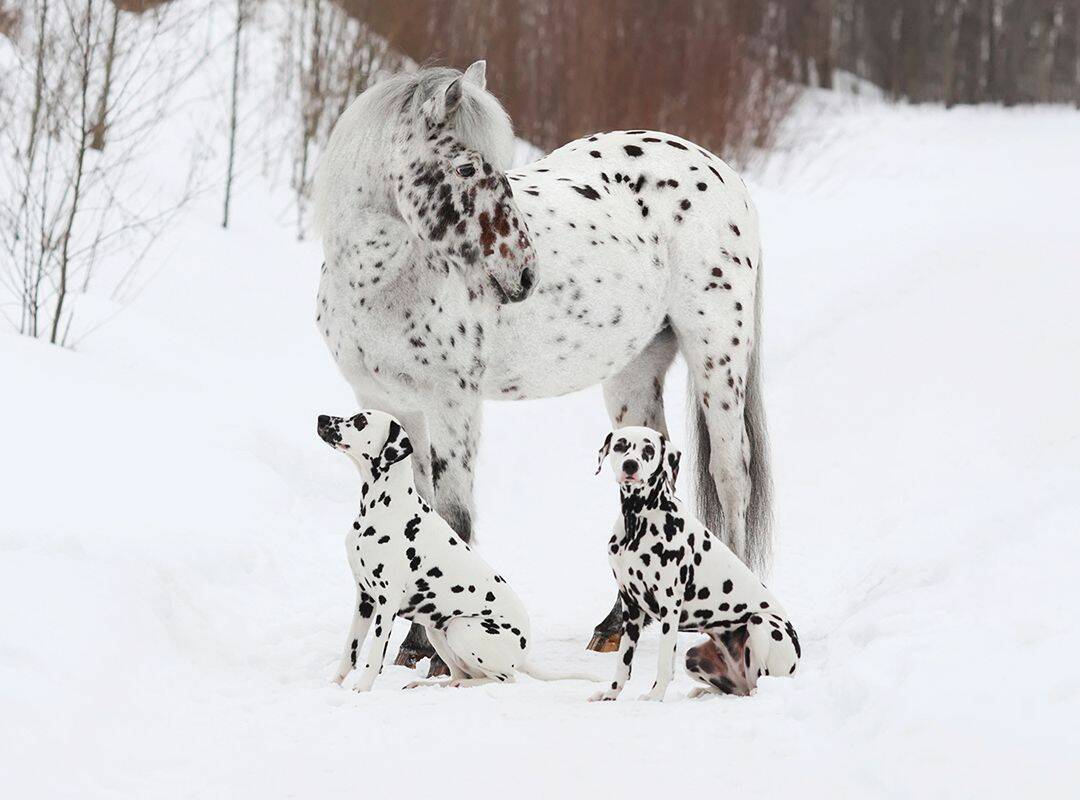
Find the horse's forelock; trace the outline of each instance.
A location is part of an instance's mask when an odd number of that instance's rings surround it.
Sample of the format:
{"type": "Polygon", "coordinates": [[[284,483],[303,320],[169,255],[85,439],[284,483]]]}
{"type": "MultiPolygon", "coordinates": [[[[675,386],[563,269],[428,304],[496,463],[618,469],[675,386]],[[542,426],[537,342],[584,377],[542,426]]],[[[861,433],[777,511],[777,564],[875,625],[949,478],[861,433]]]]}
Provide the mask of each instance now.
{"type": "Polygon", "coordinates": [[[514,137],[510,118],[499,102],[487,91],[466,82],[464,98],[452,121],[452,126],[456,134],[465,145],[480,152],[498,171],[507,171],[511,166],[514,149],[514,137]]]}
{"type": "MultiPolygon", "coordinates": [[[[391,160],[394,132],[404,116],[419,119],[424,103],[439,91],[445,91],[452,81],[463,75],[459,70],[443,67],[427,67],[412,73],[400,73],[380,81],[363,92],[346,110],[336,124],[319,165],[314,190],[316,228],[325,231],[329,219],[340,205],[336,199],[360,185],[389,182],[386,166],[391,160]]],[[[468,81],[463,81],[463,100],[450,119],[450,127],[464,145],[479,152],[501,172],[510,168],[515,144],[510,119],[495,96],[468,81]]]]}
{"type": "MultiPolygon", "coordinates": [[[[449,120],[449,127],[465,146],[478,151],[500,171],[510,169],[514,148],[512,125],[509,116],[495,97],[485,90],[468,81],[462,83],[462,101],[449,120]]],[[[423,105],[438,92],[445,92],[451,82],[463,75],[459,70],[442,67],[429,67],[412,74],[411,85],[403,98],[402,113],[419,116],[423,105]]]]}

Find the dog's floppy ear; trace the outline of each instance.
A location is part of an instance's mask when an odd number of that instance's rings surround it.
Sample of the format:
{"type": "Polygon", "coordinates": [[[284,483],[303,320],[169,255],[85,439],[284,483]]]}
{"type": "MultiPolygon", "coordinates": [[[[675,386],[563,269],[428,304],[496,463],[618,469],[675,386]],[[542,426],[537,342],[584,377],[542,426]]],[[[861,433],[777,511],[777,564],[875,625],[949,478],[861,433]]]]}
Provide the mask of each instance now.
{"type": "Polygon", "coordinates": [[[379,466],[383,470],[412,454],[413,448],[409,439],[398,422],[391,419],[388,435],[378,456],[379,466]]]}
{"type": "Polygon", "coordinates": [[[679,470],[682,452],[668,442],[667,438],[661,435],[662,453],[661,451],[662,468],[664,473],[664,477],[668,484],[670,490],[674,493],[679,470]]]}
{"type": "Polygon", "coordinates": [[[609,432],[605,438],[603,443],[599,451],[597,468],[595,474],[599,474],[603,466],[604,459],[609,455],[612,437],[612,432],[609,432]]]}

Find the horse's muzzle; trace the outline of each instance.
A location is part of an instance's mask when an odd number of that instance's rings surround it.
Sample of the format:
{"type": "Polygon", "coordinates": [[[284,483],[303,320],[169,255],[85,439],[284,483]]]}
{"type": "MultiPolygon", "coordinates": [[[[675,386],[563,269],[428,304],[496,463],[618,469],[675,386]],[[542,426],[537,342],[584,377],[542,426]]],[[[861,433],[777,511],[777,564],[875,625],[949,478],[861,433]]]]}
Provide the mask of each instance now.
{"type": "Polygon", "coordinates": [[[535,273],[531,267],[525,267],[521,273],[520,282],[518,291],[511,293],[506,293],[506,298],[508,302],[515,303],[520,302],[527,298],[531,293],[535,280],[535,273]]]}

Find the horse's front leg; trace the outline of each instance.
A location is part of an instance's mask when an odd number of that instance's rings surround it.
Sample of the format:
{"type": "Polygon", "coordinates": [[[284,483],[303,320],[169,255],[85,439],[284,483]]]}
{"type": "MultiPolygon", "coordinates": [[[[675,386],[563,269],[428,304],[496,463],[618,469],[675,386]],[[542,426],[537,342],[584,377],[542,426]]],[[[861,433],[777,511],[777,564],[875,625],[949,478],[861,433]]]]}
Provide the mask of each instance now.
{"type": "Polygon", "coordinates": [[[473,473],[479,440],[481,400],[477,394],[453,398],[443,407],[426,411],[431,449],[431,474],[435,497],[435,508],[465,542],[471,542],[474,509],[473,492],[473,473]]]}

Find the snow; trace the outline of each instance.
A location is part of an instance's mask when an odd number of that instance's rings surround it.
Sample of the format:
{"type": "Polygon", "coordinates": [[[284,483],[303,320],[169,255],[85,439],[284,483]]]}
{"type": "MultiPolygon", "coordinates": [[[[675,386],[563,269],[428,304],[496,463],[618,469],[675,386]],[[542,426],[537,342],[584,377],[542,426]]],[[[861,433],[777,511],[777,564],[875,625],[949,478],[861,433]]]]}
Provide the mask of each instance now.
{"type": "MultiPolygon", "coordinates": [[[[766,679],[755,698],[685,699],[691,684],[682,674],[663,705],[635,702],[655,674],[655,642],[648,632],[624,703],[588,704],[589,683],[532,681],[466,690],[399,690],[415,673],[390,667],[367,696],[331,684],[353,596],[341,542],[357,501],[356,472],[313,433],[317,413],[348,413],[355,405],[312,324],[320,251],[281,222],[288,195],[248,174],[229,231],[218,228],[219,198],[204,196],[178,221],[152,278],[134,302],[71,351],[0,333],[4,400],[0,423],[0,781],[14,797],[351,797],[434,790],[441,796],[653,796],[701,787],[765,797],[1068,796],[1075,794],[1080,637],[1073,619],[1080,511],[1076,211],[1080,201],[1080,114],[1072,110],[910,107],[824,93],[808,95],[787,127],[784,147],[749,174],[763,221],[766,249],[765,366],[777,496],[778,560],[770,583],[795,619],[805,650],[796,679],[766,679]]],[[[597,448],[608,426],[598,388],[555,400],[488,405],[478,478],[479,546],[521,595],[533,618],[533,659],[547,668],[591,671],[609,680],[615,658],[582,649],[613,597],[604,546],[617,505],[611,479],[593,476],[597,448]]],[[[666,389],[673,436],[683,442],[683,370],[674,368],[666,389]]]]}

